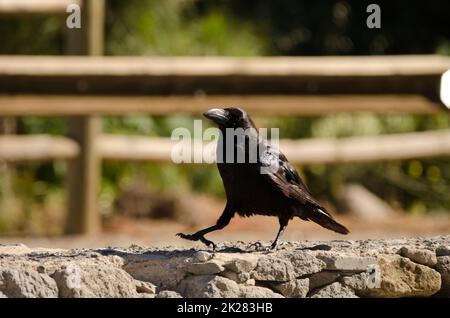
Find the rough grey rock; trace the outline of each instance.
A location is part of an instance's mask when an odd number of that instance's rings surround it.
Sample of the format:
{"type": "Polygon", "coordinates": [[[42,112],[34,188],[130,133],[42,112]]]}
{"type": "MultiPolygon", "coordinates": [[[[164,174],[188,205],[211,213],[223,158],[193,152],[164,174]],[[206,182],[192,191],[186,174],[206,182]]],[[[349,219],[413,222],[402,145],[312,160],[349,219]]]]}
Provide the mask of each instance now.
{"type": "Polygon", "coordinates": [[[450,247],[442,245],[436,248],[436,256],[449,256],[450,254],[450,247]]]}
{"type": "Polygon", "coordinates": [[[171,257],[155,253],[152,255],[142,255],[129,257],[128,255],[125,255],[126,259],[126,263],[122,268],[134,278],[143,281],[151,282],[159,287],[169,290],[174,290],[182,279],[186,276],[186,272],[182,269],[185,263],[186,258],[182,257],[171,257]]]}
{"type": "Polygon", "coordinates": [[[197,275],[204,275],[217,274],[221,272],[225,269],[219,262],[215,262],[214,260],[210,260],[210,261],[203,263],[191,263],[189,262],[185,264],[184,269],[189,273],[197,275]]]}
{"type": "Polygon", "coordinates": [[[190,298],[280,298],[282,296],[267,288],[254,286],[248,286],[240,285],[229,279],[223,277],[211,275],[205,275],[201,276],[192,276],[187,278],[181,282],[179,290],[183,296],[190,298]]]}
{"type": "Polygon", "coordinates": [[[137,290],[134,279],[126,272],[110,263],[100,262],[90,260],[86,260],[78,263],[70,263],[55,271],[52,276],[56,282],[59,292],[59,297],[68,298],[103,297],[115,298],[116,297],[137,297],[137,290]]]}
{"type": "Polygon", "coordinates": [[[272,289],[276,290],[284,296],[290,298],[305,298],[308,293],[310,289],[309,284],[309,279],[307,278],[305,279],[297,279],[286,282],[280,283],[272,283],[271,285],[272,289]]]}
{"type": "Polygon", "coordinates": [[[366,271],[369,266],[377,263],[376,257],[362,257],[354,255],[335,254],[329,253],[325,253],[327,254],[318,255],[318,258],[325,262],[327,270],[333,270],[346,271],[357,272],[366,271]]]}
{"type": "Polygon", "coordinates": [[[379,276],[378,280],[373,279],[372,281],[371,278],[368,273],[364,272],[356,274],[347,276],[340,277],[340,281],[341,283],[351,288],[355,291],[357,295],[362,296],[364,296],[364,293],[367,293],[367,290],[373,287],[378,285],[381,278],[381,276],[379,276]]]}
{"type": "Polygon", "coordinates": [[[408,258],[414,262],[432,267],[434,267],[435,266],[437,262],[436,253],[433,252],[429,250],[410,247],[402,247],[399,254],[407,258],[408,258]]]}
{"type": "Polygon", "coordinates": [[[293,264],[287,260],[278,258],[274,256],[262,256],[259,260],[255,269],[252,274],[252,278],[253,278],[257,281],[268,281],[285,282],[296,278],[295,271],[293,264]]]}
{"type": "Polygon", "coordinates": [[[316,273],[309,276],[309,289],[311,290],[330,284],[334,282],[339,278],[341,274],[339,272],[333,271],[321,271],[323,272],[316,273]]]}
{"type": "Polygon", "coordinates": [[[53,254],[58,252],[62,252],[65,250],[61,249],[57,249],[39,248],[31,248],[21,243],[16,243],[18,244],[4,245],[0,244],[0,255],[16,255],[16,256],[29,254],[30,253],[49,254],[53,254]]]}
{"type": "Polygon", "coordinates": [[[286,260],[293,265],[295,277],[301,277],[310,274],[316,273],[322,271],[326,267],[326,263],[315,256],[315,254],[309,251],[297,251],[285,251],[278,254],[278,256],[286,260]]]}
{"type": "Polygon", "coordinates": [[[441,295],[445,295],[450,296],[450,256],[441,256],[436,259],[438,260],[437,261],[436,270],[440,273],[441,277],[442,290],[441,295]]]}
{"type": "Polygon", "coordinates": [[[169,291],[176,291],[185,297],[284,297],[302,297],[306,296],[323,297],[355,296],[366,297],[427,297],[433,295],[448,296],[450,255],[444,256],[450,243],[450,235],[430,238],[415,238],[388,240],[338,240],[326,242],[284,242],[279,249],[268,252],[253,251],[247,243],[222,243],[214,253],[200,249],[150,248],[134,245],[127,248],[111,248],[92,250],[57,250],[29,248],[23,245],[0,246],[0,297],[127,297],[152,298],[158,296],[157,291],[164,291],[157,297],[180,296],[169,291]],[[402,247],[407,247],[409,257],[414,258],[415,262],[398,254],[402,247]],[[432,254],[438,255],[435,270],[431,267],[432,254]],[[419,264],[419,254],[427,265],[419,264]]]}
{"type": "Polygon", "coordinates": [[[226,268],[234,272],[239,273],[248,273],[252,271],[252,270],[256,268],[258,260],[256,257],[250,257],[249,259],[237,258],[239,259],[234,259],[225,265],[226,268]]]}
{"type": "Polygon", "coordinates": [[[16,266],[5,268],[1,268],[6,264],[0,264],[0,292],[9,298],[54,298],[58,297],[58,290],[57,285],[51,277],[44,273],[39,273],[37,270],[30,266],[26,266],[20,267],[15,264],[16,266]]]}
{"type": "Polygon", "coordinates": [[[134,280],[136,291],[141,294],[156,294],[156,287],[154,284],[147,282],[140,281],[138,280],[134,280]]]}
{"type": "Polygon", "coordinates": [[[174,291],[171,291],[165,290],[158,293],[155,298],[183,298],[180,294],[174,291]]]}
{"type": "Polygon", "coordinates": [[[226,270],[220,274],[222,276],[232,280],[238,283],[244,283],[251,279],[250,273],[245,272],[237,273],[233,271],[229,270],[226,270]]]}
{"type": "Polygon", "coordinates": [[[197,251],[193,256],[194,263],[195,262],[204,262],[208,261],[213,258],[213,254],[210,253],[205,251],[197,251]]]}
{"type": "Polygon", "coordinates": [[[324,287],[311,293],[310,297],[313,298],[358,298],[358,297],[355,293],[350,287],[342,285],[342,284],[338,282],[335,282],[332,284],[324,287]]]}
{"type": "Polygon", "coordinates": [[[439,273],[429,267],[415,263],[406,258],[396,255],[381,255],[378,260],[378,266],[377,271],[372,274],[366,273],[361,273],[356,275],[345,277],[341,280],[345,285],[353,288],[359,296],[370,297],[406,297],[431,296],[440,290],[441,284],[439,273]]]}

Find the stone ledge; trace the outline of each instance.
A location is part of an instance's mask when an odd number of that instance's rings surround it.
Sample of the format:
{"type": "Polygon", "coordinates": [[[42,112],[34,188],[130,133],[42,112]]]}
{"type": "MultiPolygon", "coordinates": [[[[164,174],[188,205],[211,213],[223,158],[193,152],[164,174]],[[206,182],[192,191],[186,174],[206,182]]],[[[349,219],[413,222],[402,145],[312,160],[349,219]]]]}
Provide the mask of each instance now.
{"type": "Polygon", "coordinates": [[[133,245],[127,248],[109,248],[90,250],[33,249],[22,245],[6,246],[0,245],[0,298],[9,297],[140,297],[153,298],[190,297],[315,297],[450,297],[450,235],[430,238],[413,238],[409,239],[314,242],[283,242],[276,251],[259,252],[241,242],[221,244],[216,252],[206,249],[149,248],[133,245]]]}

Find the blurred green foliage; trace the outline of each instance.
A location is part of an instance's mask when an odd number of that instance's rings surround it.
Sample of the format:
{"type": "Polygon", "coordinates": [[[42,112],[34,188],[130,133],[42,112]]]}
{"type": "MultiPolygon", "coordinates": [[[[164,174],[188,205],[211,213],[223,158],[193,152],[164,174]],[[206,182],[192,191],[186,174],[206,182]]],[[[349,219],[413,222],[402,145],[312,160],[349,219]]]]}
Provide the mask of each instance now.
{"type": "Polygon", "coordinates": [[[226,10],[226,6],[222,6],[220,10],[213,8],[202,13],[198,7],[196,1],[189,1],[167,0],[163,2],[159,1],[144,1],[140,0],[122,1],[114,0],[108,2],[109,6],[107,24],[107,39],[106,54],[121,55],[162,55],[166,56],[185,55],[233,55],[246,56],[261,55],[264,51],[265,40],[257,36],[253,25],[242,19],[236,19],[232,13],[226,10]]]}
{"type": "Polygon", "coordinates": [[[32,55],[37,54],[45,54],[50,55],[61,54],[63,49],[64,44],[63,40],[64,34],[64,28],[62,28],[64,21],[62,17],[23,16],[19,18],[12,16],[2,15],[0,18],[0,54],[28,54],[32,55]]]}
{"type": "MultiPolygon", "coordinates": [[[[450,29],[448,25],[449,0],[440,0],[424,5],[422,1],[376,1],[382,7],[382,29],[370,30],[365,27],[367,1],[267,1],[152,0],[107,0],[105,55],[218,55],[241,56],[277,55],[401,54],[450,54],[450,29]]],[[[298,167],[312,189],[323,199],[335,204],[342,186],[348,182],[361,183],[397,208],[417,213],[450,209],[450,163],[448,158],[435,158],[427,160],[344,165],[321,165],[298,167]]],[[[64,207],[63,186],[66,166],[62,161],[44,164],[15,165],[13,169],[6,169],[10,175],[0,174],[0,233],[14,231],[32,233],[39,232],[30,220],[40,218],[45,226],[44,233],[56,234],[60,232],[60,216],[55,211],[64,207]],[[16,210],[16,214],[3,211],[16,210]]],[[[370,114],[340,114],[319,117],[297,118],[256,118],[259,127],[279,127],[282,138],[335,138],[359,135],[374,135],[450,128],[449,115],[417,116],[411,115],[381,116],[370,114]]],[[[121,185],[136,178],[145,178],[155,189],[176,189],[182,187],[223,197],[223,191],[218,172],[214,166],[178,166],[169,164],[106,162],[103,166],[100,209],[105,216],[112,214],[113,201],[121,185]]],[[[64,54],[64,30],[62,17],[2,17],[0,19],[0,54],[64,54]]],[[[192,128],[192,117],[168,117],[128,116],[103,118],[103,130],[108,133],[170,136],[172,129],[182,126],[192,128]]],[[[38,133],[66,134],[66,122],[60,118],[44,118],[27,117],[19,119],[18,134],[38,133]]]]}

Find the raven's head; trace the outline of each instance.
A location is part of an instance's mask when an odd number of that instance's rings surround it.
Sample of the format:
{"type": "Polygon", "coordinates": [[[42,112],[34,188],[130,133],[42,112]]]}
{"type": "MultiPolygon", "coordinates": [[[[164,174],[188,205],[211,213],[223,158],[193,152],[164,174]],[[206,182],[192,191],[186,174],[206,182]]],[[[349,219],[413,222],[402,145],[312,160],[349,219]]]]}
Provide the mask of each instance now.
{"type": "Polygon", "coordinates": [[[203,114],[204,116],[217,124],[221,128],[241,128],[245,129],[250,128],[256,128],[252,120],[244,110],[240,108],[230,108],[220,109],[214,108],[209,110],[203,114]]]}

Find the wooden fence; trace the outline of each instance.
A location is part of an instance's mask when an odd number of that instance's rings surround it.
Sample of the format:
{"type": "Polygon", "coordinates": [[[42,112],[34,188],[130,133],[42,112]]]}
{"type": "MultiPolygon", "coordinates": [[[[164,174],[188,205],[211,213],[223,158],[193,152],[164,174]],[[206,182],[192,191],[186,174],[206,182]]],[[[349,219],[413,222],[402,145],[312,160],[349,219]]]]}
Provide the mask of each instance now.
{"type": "MultiPolygon", "coordinates": [[[[181,58],[167,59],[157,58],[69,57],[33,57],[1,56],[0,61],[0,116],[67,116],[70,133],[68,137],[32,136],[0,136],[0,159],[13,161],[30,160],[69,159],[70,166],[68,178],[69,206],[67,233],[95,233],[99,227],[96,198],[99,181],[99,167],[101,159],[166,161],[170,159],[171,140],[138,136],[118,136],[102,135],[98,125],[99,116],[144,113],[154,115],[199,114],[209,108],[233,105],[242,106],[253,115],[270,116],[274,115],[299,116],[347,112],[408,113],[429,114],[446,110],[439,100],[440,75],[450,67],[449,59],[435,56],[382,57],[266,58],[248,59],[226,58],[181,58]]],[[[328,163],[417,158],[450,155],[450,133],[437,131],[374,137],[356,137],[340,140],[281,141],[281,146],[292,162],[299,163],[328,163]]]]}
{"type": "Polygon", "coordinates": [[[76,4],[81,5],[83,1],[79,0],[0,0],[0,15],[19,15],[30,14],[34,15],[39,14],[61,14],[65,13],[68,5],[72,4],[76,4]]]}

